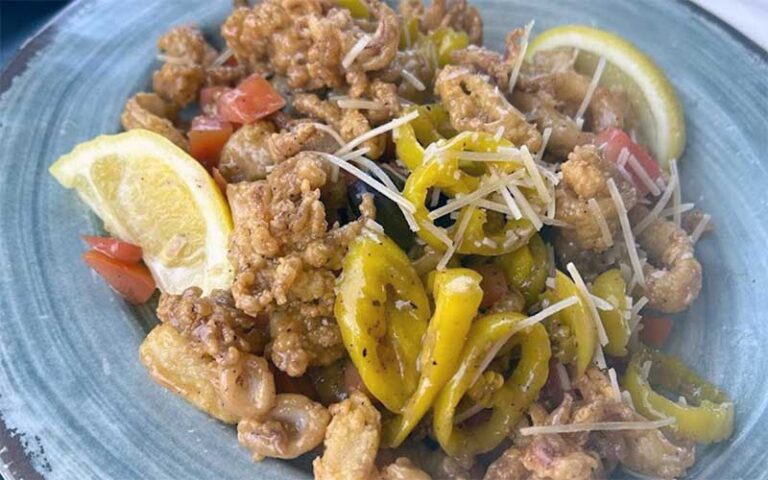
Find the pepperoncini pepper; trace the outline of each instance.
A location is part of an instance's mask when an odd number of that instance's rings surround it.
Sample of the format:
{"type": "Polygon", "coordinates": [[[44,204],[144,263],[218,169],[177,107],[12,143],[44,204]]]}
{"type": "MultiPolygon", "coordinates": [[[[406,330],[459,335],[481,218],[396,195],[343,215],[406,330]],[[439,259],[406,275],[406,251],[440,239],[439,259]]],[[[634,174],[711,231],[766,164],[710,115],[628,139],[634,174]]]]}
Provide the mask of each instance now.
{"type": "Polygon", "coordinates": [[[627,308],[626,299],[626,284],[619,269],[611,269],[598,276],[592,287],[592,293],[605,300],[613,306],[613,310],[599,310],[599,316],[604,326],[609,342],[603,347],[606,354],[614,356],[627,356],[627,351],[626,347],[630,337],[630,329],[627,321],[623,316],[627,308]]]}
{"type": "Polygon", "coordinates": [[[463,344],[482,299],[483,292],[480,287],[481,275],[469,269],[457,268],[437,273],[434,277],[434,285],[435,311],[429,324],[418,361],[421,375],[418,385],[398,416],[385,422],[382,430],[383,444],[393,448],[399,446],[431,407],[440,390],[456,371],[461,351],[459,346],[463,344]]]}
{"type": "Polygon", "coordinates": [[[496,257],[494,261],[504,272],[507,281],[522,293],[528,306],[535,303],[545,288],[546,279],[550,270],[550,262],[545,243],[538,234],[534,234],[530,239],[527,244],[509,253],[496,257]]]}
{"type": "Polygon", "coordinates": [[[401,125],[394,130],[393,134],[398,158],[412,171],[424,162],[425,151],[423,146],[451,137],[457,134],[450,124],[447,112],[441,104],[430,104],[413,107],[406,111],[419,111],[419,116],[408,123],[401,125]]]}
{"type": "Polygon", "coordinates": [[[680,360],[657,351],[643,350],[633,356],[623,378],[623,385],[631,395],[633,403],[638,412],[649,419],[672,417],[677,422],[669,428],[675,429],[678,435],[702,443],[720,442],[733,434],[734,406],[727,394],[692,371],[680,360]],[[677,403],[654,391],[652,383],[671,393],[682,395],[688,404],[677,403]],[[645,378],[643,367],[644,362],[651,362],[649,378],[645,378]]]}
{"type": "Polygon", "coordinates": [[[535,324],[518,332],[518,326],[526,317],[520,313],[506,312],[486,316],[474,321],[461,355],[461,359],[457,372],[443,388],[434,403],[433,433],[445,452],[452,456],[471,456],[491,450],[507,437],[529,405],[536,399],[548,376],[551,352],[547,332],[541,324],[535,324]],[[492,408],[490,418],[485,422],[469,426],[456,422],[457,408],[461,400],[483,374],[482,370],[498,348],[501,342],[507,347],[521,346],[520,359],[513,373],[504,381],[503,385],[491,392],[483,407],[492,408]]]}
{"type": "Polygon", "coordinates": [[[340,7],[349,10],[353,18],[360,19],[364,20],[369,18],[370,12],[366,1],[362,0],[336,0],[336,4],[340,7]]]}
{"type": "Polygon", "coordinates": [[[385,407],[394,412],[399,412],[407,402],[419,381],[416,363],[430,315],[429,301],[422,283],[407,257],[393,241],[383,234],[366,231],[352,242],[343,263],[343,270],[336,287],[335,316],[339,325],[345,346],[366,387],[385,407]]]}
{"type": "Polygon", "coordinates": [[[594,354],[597,340],[597,333],[596,328],[575,284],[563,273],[558,271],[555,278],[555,288],[544,293],[544,297],[551,304],[564,300],[572,296],[578,297],[580,301],[551,316],[550,321],[563,324],[570,332],[572,336],[568,340],[575,340],[575,351],[567,353],[572,353],[572,358],[560,358],[565,363],[574,363],[576,367],[577,378],[584,374],[590,364],[594,354]]]}
{"type": "MultiPolygon", "coordinates": [[[[464,207],[456,224],[461,222],[464,215],[471,215],[461,241],[456,252],[461,254],[491,256],[501,255],[519,248],[527,243],[536,230],[528,219],[515,220],[510,218],[505,221],[497,222],[494,228],[490,228],[489,213],[479,208],[468,209],[464,207]]],[[[497,216],[496,212],[491,213],[497,216]]]]}

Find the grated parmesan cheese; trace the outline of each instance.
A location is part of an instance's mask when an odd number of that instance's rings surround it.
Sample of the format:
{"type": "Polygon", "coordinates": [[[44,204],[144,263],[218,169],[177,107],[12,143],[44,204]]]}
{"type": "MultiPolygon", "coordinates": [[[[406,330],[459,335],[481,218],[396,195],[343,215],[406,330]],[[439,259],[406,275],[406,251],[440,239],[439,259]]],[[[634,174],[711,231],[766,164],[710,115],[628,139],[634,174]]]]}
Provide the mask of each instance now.
{"type": "Polygon", "coordinates": [[[678,212],[683,213],[687,212],[691,210],[695,207],[695,203],[682,203],[679,208],[671,207],[663,209],[659,212],[658,217],[663,218],[668,217],[678,212]]]}
{"type": "Polygon", "coordinates": [[[494,138],[497,142],[501,140],[502,139],[505,132],[505,128],[502,124],[497,130],[494,135],[494,138]]]}
{"type": "Polygon", "coordinates": [[[606,64],[606,60],[605,57],[601,56],[598,63],[584,98],[576,114],[576,121],[580,129],[583,125],[583,117],[591,101],[593,95],[597,87],[606,64]]]}
{"type": "Polygon", "coordinates": [[[592,294],[589,291],[582,277],[574,264],[571,262],[567,264],[566,269],[571,276],[580,294],[581,299],[591,316],[597,330],[600,345],[606,345],[608,342],[608,337],[594,302],[592,294]]]}
{"type": "Polygon", "coordinates": [[[598,226],[603,240],[608,247],[613,246],[614,242],[607,222],[595,198],[590,198],[587,203],[588,207],[598,226]]]}
{"type": "Polygon", "coordinates": [[[594,294],[590,294],[592,298],[592,300],[595,304],[596,308],[603,311],[610,311],[614,310],[614,306],[609,302],[602,298],[594,294]]]}
{"type": "Polygon", "coordinates": [[[452,241],[445,230],[441,227],[436,226],[431,222],[426,221],[420,223],[420,226],[433,235],[439,240],[447,246],[452,246],[452,241]]]}
{"type": "Polygon", "coordinates": [[[516,201],[525,217],[527,217],[537,231],[543,227],[542,221],[533,209],[521,191],[514,185],[510,183],[506,186],[516,201]]]}
{"type": "Polygon", "coordinates": [[[401,72],[402,77],[418,91],[422,91],[426,90],[426,87],[422,81],[412,73],[406,69],[402,69],[401,72]]]}
{"type": "Polygon", "coordinates": [[[209,68],[217,68],[225,64],[234,54],[233,50],[227,48],[222,51],[220,55],[212,62],[209,68]]]}
{"type": "Polygon", "coordinates": [[[434,187],[432,189],[430,200],[430,208],[434,208],[438,205],[441,193],[441,189],[434,187]]]}
{"type": "Polygon", "coordinates": [[[499,350],[517,333],[544,320],[549,317],[579,302],[577,296],[571,296],[545,308],[536,314],[531,316],[515,325],[508,333],[497,341],[490,349],[480,364],[480,366],[471,382],[469,383],[470,387],[476,383],[479,378],[491,362],[496,356],[499,350]]]}
{"type": "Polygon", "coordinates": [[[349,142],[336,152],[336,155],[347,153],[353,150],[354,148],[370,139],[394,129],[404,124],[408,123],[419,116],[418,110],[414,110],[406,115],[395,119],[360,135],[349,142]]]}
{"type": "Polygon", "coordinates": [[[320,156],[342,169],[355,176],[394,202],[404,210],[410,213],[414,213],[416,209],[412,203],[406,199],[398,192],[394,191],[361,170],[335,155],[324,152],[309,152],[320,156]]]}
{"type": "Polygon", "coordinates": [[[562,391],[568,392],[572,390],[572,387],[569,375],[565,367],[562,363],[558,362],[555,365],[555,369],[562,391]]]}
{"type": "Polygon", "coordinates": [[[639,178],[644,185],[653,196],[659,196],[661,193],[659,186],[653,181],[648,173],[633,154],[630,152],[627,157],[628,164],[639,178]]]}
{"type": "Polygon", "coordinates": [[[437,271],[443,271],[463,240],[463,236],[476,207],[470,205],[466,211],[458,226],[456,233],[451,244],[443,256],[438,263],[436,267],[437,271]]]}
{"type": "Polygon", "coordinates": [[[352,64],[353,64],[355,60],[362,52],[370,42],[372,39],[371,35],[364,35],[354,44],[343,58],[341,63],[343,68],[347,71],[352,64]]]}
{"type": "Polygon", "coordinates": [[[550,203],[550,195],[538,167],[528,149],[527,146],[521,146],[521,157],[524,165],[528,173],[539,196],[543,203],[550,203]]]}
{"type": "Polygon", "coordinates": [[[653,421],[626,421],[583,423],[525,427],[520,429],[520,434],[528,436],[531,435],[572,433],[579,432],[602,431],[641,430],[652,430],[662,428],[671,425],[675,423],[675,419],[671,417],[653,421]]]}
{"type": "Polygon", "coordinates": [[[631,228],[623,200],[613,179],[612,178],[607,181],[610,194],[618,213],[619,219],[627,250],[634,273],[634,277],[644,289],[646,285],[645,280],[633,233],[631,228]]]}
{"type": "Polygon", "coordinates": [[[620,390],[616,372],[614,368],[608,368],[608,375],[611,385],[615,400],[620,402],[622,398],[620,390]]]}
{"type": "Polygon", "coordinates": [[[605,358],[604,352],[599,342],[595,345],[595,349],[593,355],[593,362],[595,366],[602,370],[607,370],[607,364],[605,358]]]}
{"type": "Polygon", "coordinates": [[[523,215],[519,207],[510,193],[506,186],[502,186],[499,190],[503,198],[511,213],[512,217],[516,220],[521,219],[523,215]]]}
{"type": "MultiPolygon", "coordinates": [[[[633,230],[634,234],[638,235],[654,222],[658,218],[661,211],[665,208],[676,189],[676,186],[679,180],[677,176],[677,168],[672,166],[677,164],[675,159],[670,160],[671,172],[670,179],[665,190],[664,191],[656,204],[646,217],[636,224],[633,230]]],[[[671,207],[676,211],[679,210],[679,207],[675,207],[671,207]]]]}
{"type": "Polygon", "coordinates": [[[695,244],[699,240],[701,236],[704,232],[711,219],[711,214],[704,214],[699,222],[693,231],[690,236],[691,242],[695,244]]]}
{"type": "Polygon", "coordinates": [[[328,134],[340,145],[338,146],[344,146],[345,142],[339,133],[331,127],[325,124],[317,122],[310,123],[318,130],[328,134]]]}
{"type": "Polygon", "coordinates": [[[526,54],[528,47],[530,34],[535,24],[535,20],[531,20],[524,28],[524,32],[520,42],[520,50],[517,57],[509,80],[508,88],[508,92],[510,95],[513,91],[526,54]]]}
{"type": "Polygon", "coordinates": [[[382,103],[377,101],[361,99],[340,99],[336,101],[339,108],[344,109],[374,110],[385,110],[386,106],[382,103]]]}
{"type": "Polygon", "coordinates": [[[536,163],[541,162],[549,141],[552,133],[552,127],[548,127],[544,129],[542,136],[542,143],[540,148],[536,155],[536,163]]]}
{"type": "Polygon", "coordinates": [[[675,162],[670,162],[670,170],[675,179],[675,187],[673,191],[672,206],[675,210],[675,212],[673,215],[673,220],[676,226],[679,227],[681,226],[681,214],[679,210],[681,202],[681,188],[680,177],[676,160],[675,162]]]}
{"type": "Polygon", "coordinates": [[[467,194],[456,197],[445,205],[430,212],[427,216],[432,220],[437,219],[463,207],[471,204],[497,190],[505,183],[506,177],[499,178],[497,177],[484,182],[475,190],[467,194]]]}

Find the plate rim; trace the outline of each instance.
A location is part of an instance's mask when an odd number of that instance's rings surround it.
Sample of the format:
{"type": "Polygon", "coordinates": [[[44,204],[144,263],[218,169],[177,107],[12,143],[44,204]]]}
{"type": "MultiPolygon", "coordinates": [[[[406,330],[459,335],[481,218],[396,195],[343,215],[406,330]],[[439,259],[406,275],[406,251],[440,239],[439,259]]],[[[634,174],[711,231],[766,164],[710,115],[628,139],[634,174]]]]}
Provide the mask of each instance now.
{"type": "MultiPolygon", "coordinates": [[[[30,60],[53,41],[57,32],[73,17],[89,5],[94,4],[97,0],[74,0],[25,41],[0,72],[0,96],[4,95],[11,88],[14,79],[25,71],[30,60]]],[[[44,480],[44,476],[33,466],[30,455],[22,443],[21,436],[25,432],[19,432],[8,428],[0,410],[0,443],[4,448],[0,450],[0,479],[15,480],[22,478],[33,480],[44,480]]],[[[764,63],[768,64],[768,51],[734,26],[697,3],[690,0],[674,0],[674,4],[686,9],[695,16],[725,33],[748,50],[764,63]]]]}

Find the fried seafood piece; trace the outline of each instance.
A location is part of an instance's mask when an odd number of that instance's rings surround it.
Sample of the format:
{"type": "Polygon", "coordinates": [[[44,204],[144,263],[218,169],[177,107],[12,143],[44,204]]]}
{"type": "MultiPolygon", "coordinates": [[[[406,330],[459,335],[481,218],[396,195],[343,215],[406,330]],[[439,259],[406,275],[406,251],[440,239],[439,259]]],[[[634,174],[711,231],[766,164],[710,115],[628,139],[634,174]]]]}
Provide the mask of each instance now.
{"type": "Polygon", "coordinates": [[[537,152],[541,145],[541,135],[534,125],[528,124],[523,114],[510,104],[497,87],[491,84],[488,77],[474,72],[470,67],[447,65],[438,75],[435,86],[435,93],[441,97],[442,102],[449,114],[451,125],[458,131],[481,131],[494,134],[503,126],[503,137],[518,146],[526,145],[532,152],[537,152]]]}
{"type": "Polygon", "coordinates": [[[268,168],[274,164],[274,160],[267,143],[275,131],[274,125],[267,121],[258,121],[254,123],[244,125],[232,134],[222,149],[218,168],[226,180],[230,183],[259,180],[266,177],[268,168]]]}
{"type": "Polygon", "coordinates": [[[266,414],[259,417],[245,418],[238,423],[237,429],[239,442],[251,451],[254,460],[259,461],[267,457],[286,459],[295,458],[314,449],[322,443],[327,426],[330,420],[330,414],[323,406],[302,395],[294,394],[277,394],[275,401],[275,406],[266,414]]]}
{"type": "Polygon", "coordinates": [[[249,316],[237,308],[230,292],[222,290],[213,290],[209,296],[202,296],[202,291],[196,287],[190,287],[179,295],[161,294],[157,310],[157,315],[160,321],[171,326],[184,337],[198,343],[203,352],[220,361],[227,357],[231,348],[247,353],[261,353],[266,343],[265,321],[249,316]]]}
{"type": "MultiPolygon", "coordinates": [[[[598,431],[561,434],[540,434],[526,440],[516,439],[516,445],[510,448],[489,467],[484,480],[602,478],[619,464],[644,475],[666,478],[681,476],[694,463],[694,446],[692,442],[671,441],[660,429],[644,430],[598,431]]],[[[645,421],[630,406],[615,398],[609,381],[604,373],[592,367],[574,384],[583,399],[577,401],[569,394],[565,394],[562,404],[549,414],[537,403],[528,411],[535,425],[551,425],[586,424],[619,421],[645,421]]]]}
{"type": "MultiPolygon", "coordinates": [[[[295,95],[293,106],[299,112],[312,118],[320,120],[338,131],[343,140],[347,142],[371,130],[370,121],[357,109],[341,109],[336,103],[320,99],[317,95],[300,93],[295,95]]],[[[365,142],[360,146],[369,148],[368,158],[379,158],[383,153],[386,143],[386,136],[378,136],[365,142]]],[[[400,113],[399,100],[394,100],[398,103],[394,111],[400,113]]],[[[373,85],[384,83],[374,80],[373,85]]]]}
{"type": "MultiPolygon", "coordinates": [[[[333,283],[324,287],[324,291],[327,298],[321,301],[325,305],[316,308],[312,315],[307,315],[300,309],[276,309],[270,316],[270,335],[273,341],[267,346],[270,358],[277,368],[291,376],[297,377],[302,375],[310,365],[315,366],[327,366],[342,357],[345,352],[339,328],[332,316],[332,303],[334,298],[331,294],[333,283]]],[[[329,280],[333,282],[335,278],[328,276],[329,280]]]]}
{"type": "Polygon", "coordinates": [[[471,43],[482,46],[483,34],[483,22],[478,10],[473,6],[469,5],[467,0],[434,0],[426,8],[421,0],[400,0],[400,13],[405,18],[417,18],[421,30],[428,33],[442,27],[448,27],[458,31],[463,31],[467,33],[471,43]]]}
{"type": "MultiPolygon", "coordinates": [[[[230,239],[229,257],[235,269],[235,278],[232,291],[237,306],[250,315],[269,314],[272,342],[268,349],[275,365],[293,376],[300,376],[309,365],[325,365],[342,356],[343,348],[333,314],[334,284],[349,242],[360,233],[364,219],[349,223],[344,226],[328,228],[325,207],[321,199],[322,190],[328,182],[329,165],[315,154],[304,152],[277,165],[265,180],[230,184],[227,192],[234,223],[234,230],[230,239]]],[[[365,207],[361,211],[373,215],[375,210],[365,207]]],[[[372,199],[365,200],[369,208],[372,199]]]]}
{"type": "MultiPolygon", "coordinates": [[[[649,307],[668,313],[678,313],[688,308],[699,295],[702,284],[702,266],[694,255],[694,244],[687,232],[673,222],[658,217],[638,235],[637,242],[647,252],[649,262],[645,265],[643,271],[646,283],[645,295],[649,300],[649,307]]],[[[648,209],[640,204],[630,212],[630,221],[638,222],[649,214],[648,209]]]]}
{"type": "Polygon", "coordinates": [[[396,85],[398,96],[420,104],[427,103],[429,99],[428,92],[433,81],[434,73],[434,68],[432,64],[423,53],[414,49],[399,50],[391,63],[385,68],[374,73],[372,77],[387,83],[396,85]],[[412,81],[405,78],[403,72],[406,71],[415,77],[424,85],[424,89],[417,88],[412,81]]]}
{"type": "Polygon", "coordinates": [[[363,29],[360,23],[353,20],[348,10],[334,7],[333,3],[319,0],[309,0],[300,2],[293,0],[266,0],[250,8],[242,7],[235,10],[221,27],[221,34],[237,58],[249,71],[270,72],[286,77],[289,87],[293,89],[315,90],[323,88],[339,88],[351,84],[350,95],[358,97],[364,92],[368,81],[366,73],[384,68],[392,61],[397,51],[399,40],[399,23],[396,14],[387,6],[378,0],[368,2],[373,17],[378,23],[375,31],[370,33],[363,29]],[[349,51],[365,35],[370,35],[370,40],[348,69],[343,67],[342,62],[349,51]]]}
{"type": "Polygon", "coordinates": [[[183,107],[195,99],[206,78],[204,64],[216,57],[216,52],[208,45],[199,29],[193,25],[175,26],[158,40],[157,46],[165,58],[165,62],[162,67],[153,73],[153,88],[155,92],[167,101],[183,107]]]}
{"type": "Polygon", "coordinates": [[[180,130],[175,127],[174,123],[178,114],[178,107],[166,102],[155,93],[139,93],[128,99],[121,116],[121,124],[126,130],[137,129],[145,129],[163,136],[185,150],[188,150],[188,142],[180,130]]]}
{"type": "Polygon", "coordinates": [[[563,247],[561,257],[572,262],[585,251],[592,253],[605,251],[611,246],[613,237],[620,229],[618,212],[608,189],[608,180],[613,179],[620,193],[626,209],[631,209],[638,202],[638,194],[633,185],[619,174],[613,164],[604,158],[597,147],[590,145],[576,147],[562,165],[563,181],[556,187],[556,218],[568,224],[568,227],[558,228],[558,245],[563,247]],[[599,217],[588,203],[593,198],[610,231],[610,239],[605,239],[601,232],[599,217]]]}
{"type": "Polygon", "coordinates": [[[276,390],[274,378],[266,360],[262,357],[241,352],[232,347],[228,353],[228,363],[219,363],[218,390],[222,403],[227,410],[238,418],[248,418],[259,417],[270,411],[276,403],[276,390]]]}
{"type": "Polygon", "coordinates": [[[510,77],[519,55],[523,55],[521,41],[524,35],[524,28],[518,28],[506,34],[504,54],[475,44],[452,53],[452,59],[454,64],[473,67],[475,71],[488,75],[503,92],[508,92],[510,77]]]}
{"type": "Polygon", "coordinates": [[[377,473],[375,463],[380,440],[380,414],[363,393],[355,392],[347,399],[330,407],[330,412],[333,417],[326,431],[324,444],[325,450],[322,456],[313,461],[315,480],[351,480],[374,479],[377,473]]]}
{"type": "Polygon", "coordinates": [[[346,399],[339,403],[332,405],[329,409],[332,419],[326,430],[323,455],[313,461],[315,480],[431,480],[430,476],[414,465],[408,458],[400,457],[379,471],[376,464],[380,441],[381,415],[364,393],[354,392],[346,399]]]}

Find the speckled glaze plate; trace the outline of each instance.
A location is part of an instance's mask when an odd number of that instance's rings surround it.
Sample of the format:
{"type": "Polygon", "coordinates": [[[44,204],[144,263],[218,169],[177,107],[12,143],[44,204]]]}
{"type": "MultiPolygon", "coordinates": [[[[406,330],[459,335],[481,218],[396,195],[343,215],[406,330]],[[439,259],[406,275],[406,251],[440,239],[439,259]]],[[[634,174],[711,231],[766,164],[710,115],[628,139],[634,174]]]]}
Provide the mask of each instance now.
{"type": "MultiPolygon", "coordinates": [[[[101,225],[72,192],[61,189],[47,173],[47,166],[78,143],[105,132],[117,132],[124,99],[147,86],[155,64],[155,40],[173,24],[198,22],[213,34],[232,4],[227,0],[102,0],[75,2],[24,50],[2,75],[0,102],[0,381],[0,472],[17,478],[78,479],[263,479],[308,477],[307,462],[251,462],[246,451],[238,446],[233,429],[214,421],[155,384],[138,361],[137,347],[156,320],[151,307],[133,308],[121,301],[78,258],[84,248],[79,235],[99,231],[101,225]]],[[[667,72],[684,102],[690,140],[681,167],[684,197],[712,212],[718,233],[707,237],[697,247],[705,268],[703,295],[689,312],[676,321],[670,349],[728,391],[737,403],[736,431],[731,441],[699,450],[699,460],[690,473],[691,478],[730,479],[768,478],[768,381],[764,380],[768,367],[768,292],[768,197],[765,192],[768,185],[768,61],[765,52],[691,4],[664,0],[567,0],[529,1],[476,0],[485,18],[487,44],[498,46],[506,31],[535,17],[537,31],[563,23],[585,23],[618,32],[652,55],[667,72]]]]}

